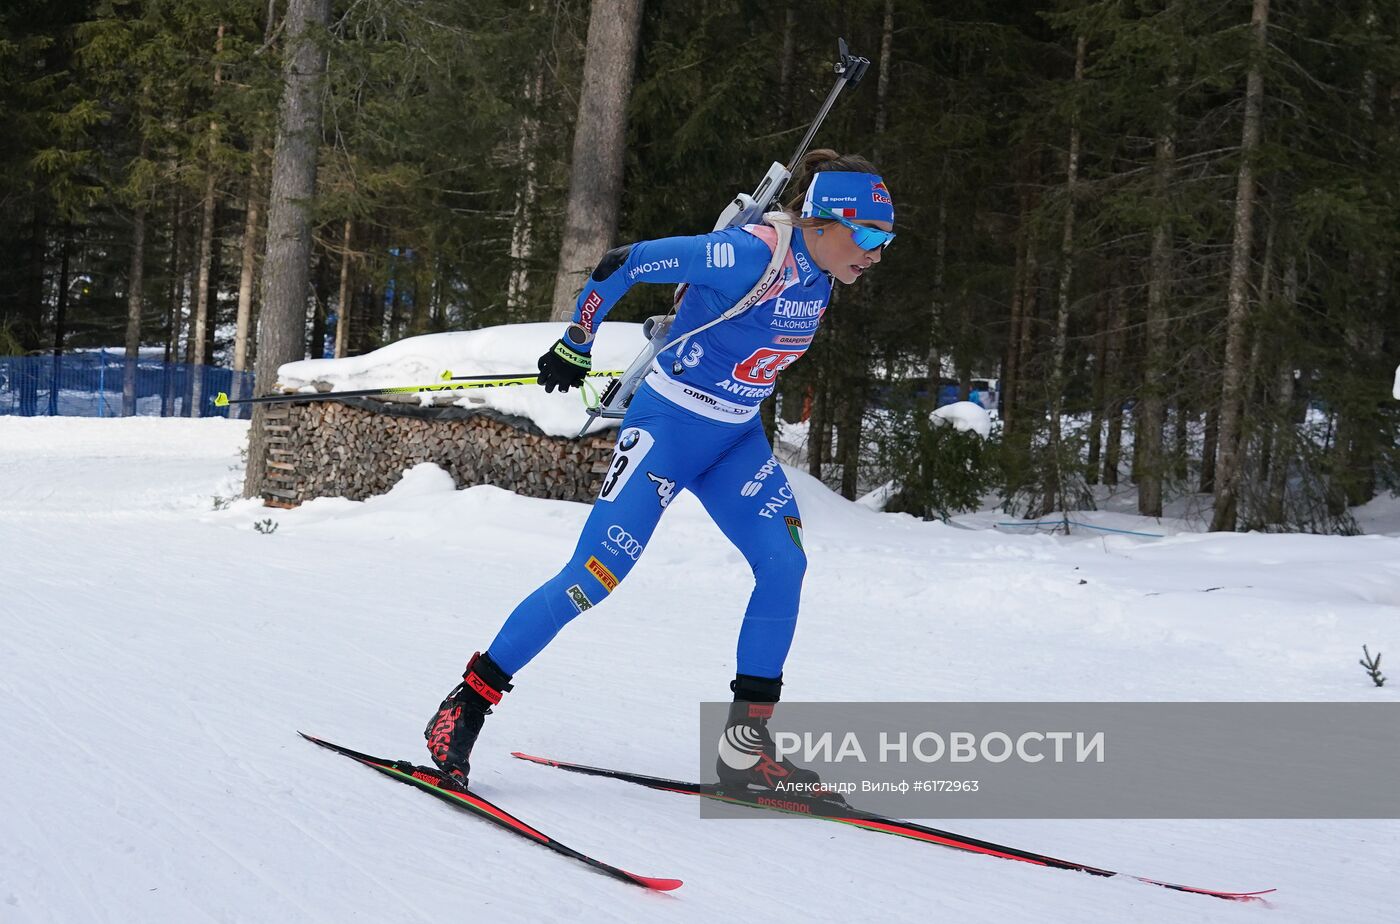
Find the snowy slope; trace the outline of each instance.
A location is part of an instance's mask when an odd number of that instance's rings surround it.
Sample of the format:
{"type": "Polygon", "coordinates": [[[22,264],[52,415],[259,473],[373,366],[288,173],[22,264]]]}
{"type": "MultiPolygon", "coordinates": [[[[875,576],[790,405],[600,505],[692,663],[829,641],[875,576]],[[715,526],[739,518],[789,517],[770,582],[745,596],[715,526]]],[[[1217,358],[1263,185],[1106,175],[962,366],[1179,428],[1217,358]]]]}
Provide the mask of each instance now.
{"type": "MultiPolygon", "coordinates": [[[[980,857],[815,822],[703,820],[685,799],[512,761],[510,749],[690,778],[696,774],[695,702],[722,697],[733,671],[734,638],[750,585],[744,564],[688,494],[677,499],[632,575],[606,604],[582,616],[528,669],[487,726],[474,761],[475,788],[567,843],[640,873],[686,879],[678,893],[652,895],[591,872],[298,739],[298,728],[377,754],[423,760],[422,726],[473,650],[487,644],[505,613],[568,556],[587,506],[519,497],[489,486],[456,491],[441,470],[419,466],[391,494],[362,503],[321,499],[285,512],[242,501],[216,512],[213,498],[235,494],[244,424],[224,420],[0,418],[0,705],[0,922],[183,921],[631,920],[1263,921],[1318,922],[1393,919],[1400,823],[1307,821],[945,821],[955,831],[1108,868],[1203,886],[1280,889],[1267,909],[980,857]]],[[[790,699],[971,700],[1395,700],[1400,681],[1377,690],[1355,663],[1361,647],[1400,652],[1400,538],[1234,535],[1048,537],[927,524],[850,505],[799,473],[789,473],[802,508],[810,565],[799,634],[787,672],[790,699]]]]}

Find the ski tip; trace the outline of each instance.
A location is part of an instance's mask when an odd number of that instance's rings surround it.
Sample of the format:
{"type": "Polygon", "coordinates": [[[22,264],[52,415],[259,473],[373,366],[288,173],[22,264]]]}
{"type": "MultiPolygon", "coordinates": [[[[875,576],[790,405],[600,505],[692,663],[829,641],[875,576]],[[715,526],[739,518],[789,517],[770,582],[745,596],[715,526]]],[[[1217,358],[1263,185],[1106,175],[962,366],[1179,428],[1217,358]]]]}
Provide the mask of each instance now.
{"type": "Polygon", "coordinates": [[[546,758],[527,754],[519,751],[511,752],[511,756],[519,759],[552,766],[558,766],[557,762],[546,758]]]}
{"type": "Polygon", "coordinates": [[[656,891],[671,891],[677,889],[683,885],[683,881],[678,879],[651,877],[642,876],[628,872],[627,875],[639,884],[656,891]]]}

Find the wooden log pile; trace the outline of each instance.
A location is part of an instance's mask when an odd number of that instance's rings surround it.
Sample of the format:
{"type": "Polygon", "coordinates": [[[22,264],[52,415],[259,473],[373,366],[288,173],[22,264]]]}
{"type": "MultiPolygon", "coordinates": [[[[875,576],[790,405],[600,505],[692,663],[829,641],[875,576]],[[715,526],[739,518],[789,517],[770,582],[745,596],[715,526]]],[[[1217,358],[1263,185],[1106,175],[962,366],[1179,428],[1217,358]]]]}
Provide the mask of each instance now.
{"type": "Polygon", "coordinates": [[[611,431],[578,439],[545,435],[532,422],[487,410],[450,407],[425,408],[399,403],[365,400],[361,401],[321,401],[269,407],[267,476],[260,494],[269,505],[291,507],[315,497],[342,497],[358,501],[389,491],[408,467],[425,462],[436,463],[452,476],[459,487],[490,484],[533,497],[593,502],[609,463],[615,436],[611,431]]]}

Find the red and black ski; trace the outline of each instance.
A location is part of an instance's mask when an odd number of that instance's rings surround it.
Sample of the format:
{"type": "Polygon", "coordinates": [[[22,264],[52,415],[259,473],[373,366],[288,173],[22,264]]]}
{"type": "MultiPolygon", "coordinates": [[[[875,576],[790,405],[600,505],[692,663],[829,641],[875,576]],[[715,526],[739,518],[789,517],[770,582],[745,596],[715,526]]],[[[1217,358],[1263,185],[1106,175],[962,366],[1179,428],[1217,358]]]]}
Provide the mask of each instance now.
{"type": "Polygon", "coordinates": [[[1263,901],[1260,897],[1276,890],[1269,889],[1252,892],[1231,892],[1187,886],[1107,870],[949,832],[907,821],[883,817],[830,801],[783,794],[779,798],[764,799],[761,793],[730,794],[701,784],[655,777],[623,771],[593,767],[515,752],[514,757],[576,773],[619,780],[662,791],[686,794],[753,808],[815,817],[856,827],[972,852],[1054,868],[1081,872],[1103,877],[1122,876],[1160,887],[1235,901],[1263,901]]]}
{"type": "Polygon", "coordinates": [[[417,787],[459,808],[465,809],[502,828],[621,880],[657,891],[669,891],[682,886],[682,880],[650,877],[635,874],[588,856],[540,832],[489,801],[461,786],[435,769],[414,765],[405,761],[393,761],[364,754],[304,733],[298,732],[308,741],[353,759],[392,778],[417,787]]]}

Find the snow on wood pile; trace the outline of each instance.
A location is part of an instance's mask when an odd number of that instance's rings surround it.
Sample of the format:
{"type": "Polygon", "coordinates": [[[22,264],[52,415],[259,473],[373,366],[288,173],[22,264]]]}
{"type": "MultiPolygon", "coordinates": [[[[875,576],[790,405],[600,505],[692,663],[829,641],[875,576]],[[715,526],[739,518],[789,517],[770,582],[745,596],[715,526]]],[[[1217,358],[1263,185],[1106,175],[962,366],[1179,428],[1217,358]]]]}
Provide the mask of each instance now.
{"type": "MultiPolygon", "coordinates": [[[[583,440],[573,437],[586,418],[577,392],[548,394],[536,384],[511,387],[275,406],[268,408],[268,469],[261,495],[271,504],[291,507],[314,497],[344,497],[356,501],[387,492],[407,468],[422,462],[434,462],[450,473],[460,487],[489,484],[534,497],[592,502],[610,457],[615,421],[597,421],[583,440]]],[[[561,324],[516,324],[407,338],[362,356],[288,363],[279,369],[278,384],[287,391],[362,389],[439,383],[444,369],[455,375],[533,374],[537,358],[560,333],[561,324]]],[[[594,349],[595,369],[623,369],[643,344],[640,324],[616,323],[600,334],[594,349]]]]}

